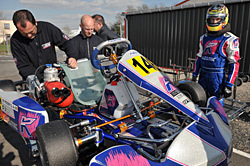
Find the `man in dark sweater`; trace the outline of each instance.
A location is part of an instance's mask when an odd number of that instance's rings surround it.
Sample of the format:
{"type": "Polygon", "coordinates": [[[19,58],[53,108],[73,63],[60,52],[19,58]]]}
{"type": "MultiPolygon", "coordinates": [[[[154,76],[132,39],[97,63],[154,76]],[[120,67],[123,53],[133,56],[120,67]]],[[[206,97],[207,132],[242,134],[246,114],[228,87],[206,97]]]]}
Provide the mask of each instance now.
{"type": "MultiPolygon", "coordinates": [[[[103,16],[99,15],[100,14],[96,14],[91,17],[94,19],[94,29],[96,33],[97,36],[101,37],[104,41],[120,38],[119,35],[118,35],[113,31],[105,24],[105,20],[104,20],[103,16]]],[[[118,49],[117,54],[119,55],[127,51],[128,47],[125,43],[121,43],[117,45],[119,47],[117,47],[118,49]]]]}
{"type": "Polygon", "coordinates": [[[35,19],[31,12],[27,10],[19,10],[14,13],[13,18],[13,22],[17,29],[15,33],[11,36],[11,49],[13,57],[15,61],[20,74],[24,80],[30,75],[36,74],[41,81],[43,71],[37,69],[41,66],[48,64],[52,64],[57,62],[57,59],[55,50],[55,46],[57,46],[67,54],[68,58],[68,63],[70,67],[77,68],[77,63],[74,57],[76,53],[72,44],[69,39],[60,29],[53,25],[47,22],[37,21],[35,19]]]}
{"type": "Polygon", "coordinates": [[[94,29],[97,35],[101,37],[102,39],[106,41],[106,40],[110,40],[115,39],[120,37],[114,32],[105,24],[105,20],[104,20],[103,16],[96,14],[91,17],[93,18],[95,22],[94,23],[94,29]]]}
{"type": "Polygon", "coordinates": [[[94,28],[94,21],[90,15],[85,15],[83,16],[82,16],[80,24],[81,30],[80,34],[79,34],[73,38],[72,37],[72,41],[74,44],[75,48],[78,52],[76,58],[77,59],[87,58],[90,59],[92,53],[95,47],[96,47],[105,40],[103,40],[103,39],[98,36],[93,34],[94,28]]]}

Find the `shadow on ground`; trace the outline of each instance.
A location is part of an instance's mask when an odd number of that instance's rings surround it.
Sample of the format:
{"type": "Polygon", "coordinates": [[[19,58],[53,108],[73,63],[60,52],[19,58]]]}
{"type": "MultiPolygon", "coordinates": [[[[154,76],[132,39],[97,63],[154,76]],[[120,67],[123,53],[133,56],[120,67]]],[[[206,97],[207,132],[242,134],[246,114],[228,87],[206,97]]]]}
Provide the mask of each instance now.
{"type": "Polygon", "coordinates": [[[6,141],[4,142],[1,141],[0,148],[0,165],[7,165],[5,166],[13,165],[13,162],[16,158],[20,158],[20,162],[22,163],[15,163],[14,165],[20,165],[29,166],[33,165],[33,161],[31,157],[28,156],[30,156],[28,146],[26,145],[26,141],[24,140],[22,136],[21,136],[16,132],[8,125],[3,121],[0,121],[0,128],[1,134],[2,134],[6,141]],[[10,145],[12,149],[13,150],[8,150],[8,154],[6,154],[4,153],[4,149],[10,149],[10,145]],[[17,154],[16,152],[17,150],[17,154]]]}

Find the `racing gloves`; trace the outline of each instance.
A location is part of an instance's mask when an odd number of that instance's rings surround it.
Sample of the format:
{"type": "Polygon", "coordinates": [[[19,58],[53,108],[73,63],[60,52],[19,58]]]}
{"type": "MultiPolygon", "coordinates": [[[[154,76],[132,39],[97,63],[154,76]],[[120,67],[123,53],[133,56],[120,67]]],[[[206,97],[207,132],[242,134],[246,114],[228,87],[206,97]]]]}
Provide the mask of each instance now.
{"type": "Polygon", "coordinates": [[[226,86],[224,90],[224,97],[227,98],[231,96],[232,94],[232,88],[227,86],[226,86]]]}

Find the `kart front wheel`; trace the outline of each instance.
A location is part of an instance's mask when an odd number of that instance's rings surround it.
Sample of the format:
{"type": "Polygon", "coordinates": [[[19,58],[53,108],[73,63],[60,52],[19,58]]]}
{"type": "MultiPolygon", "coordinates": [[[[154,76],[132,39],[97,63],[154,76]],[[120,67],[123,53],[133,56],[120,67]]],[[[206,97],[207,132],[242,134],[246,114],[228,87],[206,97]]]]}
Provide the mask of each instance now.
{"type": "Polygon", "coordinates": [[[185,82],[178,85],[178,89],[192,101],[196,104],[198,104],[200,107],[204,107],[206,104],[206,98],[207,100],[206,94],[204,90],[201,85],[195,82],[191,81],[192,82],[185,82]]]}
{"type": "Polygon", "coordinates": [[[36,128],[36,134],[37,144],[40,156],[41,162],[43,166],[59,166],[64,165],[71,166],[75,166],[77,162],[78,158],[78,153],[74,140],[73,136],[69,127],[63,120],[58,120],[48,123],[44,124],[36,128]]]}

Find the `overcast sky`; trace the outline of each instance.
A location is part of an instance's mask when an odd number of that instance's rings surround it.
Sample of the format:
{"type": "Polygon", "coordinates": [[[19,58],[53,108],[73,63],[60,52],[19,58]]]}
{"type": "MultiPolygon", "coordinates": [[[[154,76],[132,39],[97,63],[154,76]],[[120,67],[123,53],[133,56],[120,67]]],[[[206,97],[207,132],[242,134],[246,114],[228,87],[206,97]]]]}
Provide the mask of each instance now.
{"type": "Polygon", "coordinates": [[[78,29],[81,16],[85,14],[89,14],[91,15],[95,14],[99,14],[103,15],[108,25],[114,23],[116,14],[124,12],[127,8],[128,5],[132,5],[136,8],[138,6],[142,6],[143,3],[151,7],[155,5],[160,6],[171,6],[177,4],[183,0],[0,0],[0,11],[5,19],[12,19],[12,16],[15,11],[21,9],[26,9],[30,10],[38,21],[48,21],[61,28],[67,26],[71,29],[78,29]]]}

